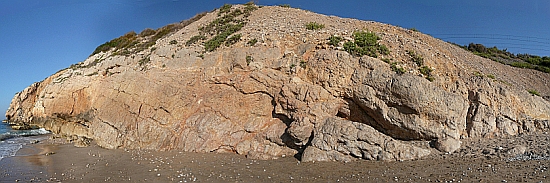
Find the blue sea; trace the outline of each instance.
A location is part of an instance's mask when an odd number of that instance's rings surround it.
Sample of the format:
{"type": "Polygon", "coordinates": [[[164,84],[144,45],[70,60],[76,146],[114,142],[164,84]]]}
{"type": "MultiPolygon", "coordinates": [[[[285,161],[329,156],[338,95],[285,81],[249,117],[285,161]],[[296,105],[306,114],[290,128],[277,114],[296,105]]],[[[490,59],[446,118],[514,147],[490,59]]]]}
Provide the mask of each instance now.
{"type": "Polygon", "coordinates": [[[22,130],[12,130],[7,123],[0,122],[0,160],[6,157],[14,156],[18,150],[22,148],[24,145],[46,139],[47,137],[43,135],[51,133],[44,129],[22,130]]]}

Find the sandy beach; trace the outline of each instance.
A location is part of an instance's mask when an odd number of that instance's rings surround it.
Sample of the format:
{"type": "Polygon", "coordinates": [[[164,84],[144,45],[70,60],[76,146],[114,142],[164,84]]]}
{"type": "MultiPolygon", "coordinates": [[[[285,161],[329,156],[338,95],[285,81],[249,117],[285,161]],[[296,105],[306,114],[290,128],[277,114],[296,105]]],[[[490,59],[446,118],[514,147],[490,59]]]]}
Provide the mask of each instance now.
{"type": "Polygon", "coordinates": [[[548,149],[548,135],[516,137],[507,142],[480,142],[475,141],[465,142],[463,148],[456,153],[450,154],[439,153],[420,160],[398,162],[358,161],[346,163],[336,162],[316,162],[302,163],[293,157],[284,157],[274,160],[252,160],[240,155],[230,154],[204,153],[193,153],[176,151],[162,152],[138,150],[109,150],[93,145],[89,147],[78,148],[60,139],[51,139],[42,141],[36,144],[26,145],[13,157],[5,158],[0,161],[0,182],[546,182],[549,172],[550,161],[543,158],[525,161],[514,161],[498,152],[499,147],[505,148],[509,145],[526,143],[529,147],[540,148],[532,153],[545,153],[548,149]],[[541,143],[532,143],[530,147],[528,142],[536,142],[537,138],[541,143]],[[487,149],[496,149],[490,153],[487,149]]]}

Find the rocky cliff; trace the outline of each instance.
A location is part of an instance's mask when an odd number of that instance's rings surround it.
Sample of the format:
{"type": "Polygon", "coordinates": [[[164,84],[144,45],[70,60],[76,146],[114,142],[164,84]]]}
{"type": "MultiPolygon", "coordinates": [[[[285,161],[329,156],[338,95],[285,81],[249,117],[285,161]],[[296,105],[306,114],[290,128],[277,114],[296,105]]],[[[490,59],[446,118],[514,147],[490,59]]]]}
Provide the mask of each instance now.
{"type": "Polygon", "coordinates": [[[160,29],[125,35],[101,46],[89,58],[28,87],[14,97],[5,117],[13,124],[41,126],[58,134],[92,139],[102,147],[167,150],[176,149],[195,152],[233,152],[253,158],[268,159],[283,156],[299,156],[302,161],[330,160],[349,161],[359,158],[373,160],[405,160],[416,159],[435,152],[433,146],[442,151],[454,151],[464,138],[495,138],[526,133],[536,133],[549,130],[550,102],[542,98],[550,95],[549,74],[531,70],[510,67],[474,55],[456,46],[421,33],[381,23],[328,16],[293,8],[246,5],[228,6],[160,29]],[[376,44],[364,45],[358,32],[369,34],[376,44]],[[381,46],[363,56],[356,48],[362,46],[381,46]],[[537,90],[541,96],[530,94],[527,90],[537,90]]]}

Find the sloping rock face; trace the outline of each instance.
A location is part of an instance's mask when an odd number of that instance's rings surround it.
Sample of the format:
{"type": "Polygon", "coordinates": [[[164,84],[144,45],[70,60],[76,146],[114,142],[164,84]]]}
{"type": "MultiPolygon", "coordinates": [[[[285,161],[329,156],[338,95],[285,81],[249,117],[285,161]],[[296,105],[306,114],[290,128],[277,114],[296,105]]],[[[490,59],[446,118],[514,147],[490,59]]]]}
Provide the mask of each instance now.
{"type": "Polygon", "coordinates": [[[465,138],[497,138],[502,136],[541,132],[549,129],[550,102],[542,98],[550,95],[550,87],[536,83],[548,80],[550,75],[534,71],[508,67],[473,55],[458,47],[420,33],[384,24],[321,15],[298,9],[278,7],[262,7],[237,5],[224,12],[216,10],[193,22],[187,22],[178,30],[159,39],[151,47],[124,54],[113,49],[94,54],[84,61],[33,84],[15,96],[6,115],[10,123],[40,126],[59,134],[94,139],[101,147],[166,150],[175,149],[196,152],[231,152],[261,159],[298,155],[304,161],[350,161],[358,158],[373,160],[408,160],[420,158],[434,152],[427,142],[439,139],[453,139],[456,143],[465,138]],[[232,35],[241,35],[231,44],[223,45],[213,51],[205,51],[209,44],[207,40],[215,37],[217,33],[203,32],[210,23],[238,10],[249,14],[234,14],[245,25],[232,35]],[[340,47],[347,40],[353,40],[352,33],[358,30],[370,30],[380,37],[379,43],[387,46],[390,52],[377,58],[351,55],[340,47]],[[419,70],[421,66],[411,59],[411,50],[424,58],[424,65],[432,70],[433,81],[427,80],[419,70]],[[305,26],[308,22],[316,22],[326,25],[322,30],[307,30],[305,26]],[[328,38],[334,35],[345,38],[338,46],[328,45],[328,38]],[[536,89],[543,97],[531,95],[526,89],[536,89]],[[197,35],[206,36],[195,43],[189,42],[197,35]],[[403,68],[406,72],[396,72],[396,68],[403,68]]]}

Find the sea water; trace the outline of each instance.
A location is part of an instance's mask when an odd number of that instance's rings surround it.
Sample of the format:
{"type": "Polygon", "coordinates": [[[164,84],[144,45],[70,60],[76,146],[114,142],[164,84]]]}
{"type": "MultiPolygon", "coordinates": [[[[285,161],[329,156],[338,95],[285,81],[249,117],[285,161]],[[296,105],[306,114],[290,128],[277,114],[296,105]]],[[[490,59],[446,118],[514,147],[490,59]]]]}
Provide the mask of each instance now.
{"type": "Polygon", "coordinates": [[[48,138],[43,135],[45,134],[51,133],[46,130],[42,128],[41,129],[23,130],[12,130],[7,123],[0,122],[0,160],[5,157],[14,156],[18,150],[22,148],[24,145],[36,142],[48,138]]]}

